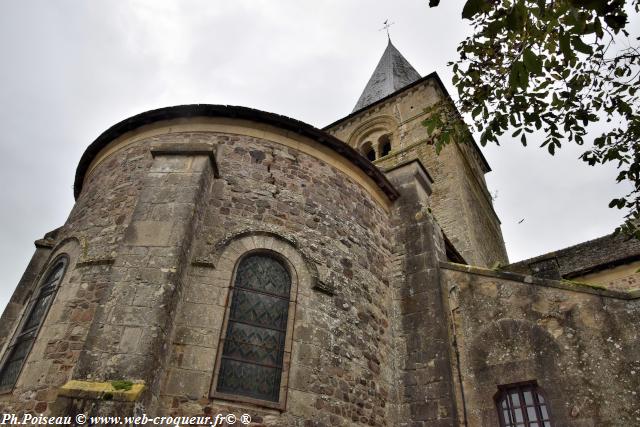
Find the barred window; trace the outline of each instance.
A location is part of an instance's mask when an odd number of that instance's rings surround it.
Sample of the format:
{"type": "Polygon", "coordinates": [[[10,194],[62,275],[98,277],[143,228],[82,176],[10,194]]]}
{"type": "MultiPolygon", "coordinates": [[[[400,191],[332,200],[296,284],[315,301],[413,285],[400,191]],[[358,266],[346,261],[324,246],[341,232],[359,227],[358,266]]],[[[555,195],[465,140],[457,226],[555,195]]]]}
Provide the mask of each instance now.
{"type": "Polygon", "coordinates": [[[240,263],[237,269],[229,311],[226,333],[221,343],[222,349],[216,390],[222,393],[274,402],[279,401],[289,306],[291,279],[288,271],[280,261],[266,254],[261,253],[246,257],[240,263]]]}
{"type": "Polygon", "coordinates": [[[551,427],[551,421],[549,416],[547,403],[535,383],[527,383],[518,385],[500,386],[501,390],[497,400],[498,409],[501,427],[551,427]]]}
{"type": "Polygon", "coordinates": [[[64,275],[67,263],[67,258],[63,257],[58,260],[44,277],[45,278],[37,290],[35,295],[28,306],[21,323],[10,345],[5,353],[5,357],[0,365],[0,390],[12,389],[16,382],[37,335],[40,327],[46,315],[53,300],[58,287],[64,275]]]}

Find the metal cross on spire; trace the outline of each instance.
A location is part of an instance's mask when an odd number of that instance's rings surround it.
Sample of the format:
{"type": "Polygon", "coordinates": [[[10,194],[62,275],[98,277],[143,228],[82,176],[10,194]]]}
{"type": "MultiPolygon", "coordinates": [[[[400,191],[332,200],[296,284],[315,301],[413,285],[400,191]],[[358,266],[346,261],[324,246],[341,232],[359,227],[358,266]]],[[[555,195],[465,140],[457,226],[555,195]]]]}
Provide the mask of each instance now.
{"type": "Polygon", "coordinates": [[[389,31],[390,26],[394,25],[395,24],[394,22],[390,23],[389,24],[388,19],[384,21],[384,23],[383,28],[379,29],[379,31],[386,30],[387,35],[389,40],[390,40],[390,36],[389,31]]]}

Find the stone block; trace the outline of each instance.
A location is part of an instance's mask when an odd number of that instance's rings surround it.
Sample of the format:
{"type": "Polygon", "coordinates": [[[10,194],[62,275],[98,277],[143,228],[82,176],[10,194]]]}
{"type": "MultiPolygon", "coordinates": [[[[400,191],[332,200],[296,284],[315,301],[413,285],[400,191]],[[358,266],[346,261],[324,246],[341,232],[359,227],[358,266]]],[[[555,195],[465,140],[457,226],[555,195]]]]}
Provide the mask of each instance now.
{"type": "Polygon", "coordinates": [[[173,221],[146,221],[135,221],[131,223],[127,229],[125,236],[126,242],[131,245],[142,246],[169,246],[171,233],[174,225],[173,221]]]}
{"type": "Polygon", "coordinates": [[[141,340],[143,331],[142,328],[134,327],[125,327],[122,334],[118,347],[118,351],[125,353],[135,353],[138,351],[139,341],[141,340]]]}
{"type": "Polygon", "coordinates": [[[209,393],[209,385],[211,381],[211,373],[205,372],[187,370],[175,368],[169,368],[168,373],[166,390],[166,394],[174,396],[183,397],[194,400],[207,398],[209,393]]]}

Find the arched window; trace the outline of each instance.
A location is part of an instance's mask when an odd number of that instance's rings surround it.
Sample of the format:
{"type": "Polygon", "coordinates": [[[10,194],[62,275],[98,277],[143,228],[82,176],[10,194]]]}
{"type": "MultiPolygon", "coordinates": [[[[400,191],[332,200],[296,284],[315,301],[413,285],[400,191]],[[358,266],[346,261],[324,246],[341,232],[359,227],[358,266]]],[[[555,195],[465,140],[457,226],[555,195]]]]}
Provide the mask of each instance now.
{"type": "Polygon", "coordinates": [[[67,257],[60,257],[49,270],[37,290],[34,298],[32,298],[14,338],[6,352],[0,368],[0,390],[12,389],[15,384],[35,340],[41,325],[47,313],[66,270],[67,257]]]}
{"type": "Polygon", "coordinates": [[[551,423],[547,403],[534,382],[504,386],[499,386],[500,390],[496,398],[501,427],[551,427],[551,423]]]}
{"type": "Polygon", "coordinates": [[[379,139],[379,149],[380,157],[384,157],[390,153],[392,148],[391,143],[391,139],[389,134],[384,134],[386,135],[382,135],[379,139]]]}
{"type": "Polygon", "coordinates": [[[361,149],[362,153],[368,160],[373,162],[376,158],[376,153],[371,143],[371,142],[368,141],[363,144],[361,149]]]}
{"type": "Polygon", "coordinates": [[[280,401],[280,387],[283,369],[283,359],[285,348],[291,286],[291,276],[281,261],[266,253],[256,253],[248,256],[241,260],[237,268],[228,315],[226,333],[221,343],[222,351],[220,358],[216,391],[225,395],[242,396],[267,401],[276,402],[280,401]]]}

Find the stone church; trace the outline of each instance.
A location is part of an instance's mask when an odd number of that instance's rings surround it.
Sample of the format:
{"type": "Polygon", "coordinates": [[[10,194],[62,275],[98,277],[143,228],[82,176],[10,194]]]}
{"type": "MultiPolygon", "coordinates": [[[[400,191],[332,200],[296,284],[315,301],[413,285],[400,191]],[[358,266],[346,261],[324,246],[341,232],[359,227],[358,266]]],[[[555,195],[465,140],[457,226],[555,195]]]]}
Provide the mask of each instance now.
{"type": "MultiPolygon", "coordinates": [[[[72,425],[82,425],[75,415],[197,417],[234,414],[238,426],[249,421],[255,426],[640,426],[640,274],[640,242],[608,236],[510,265],[485,178],[491,167],[475,143],[451,144],[437,156],[424,125],[425,108],[448,95],[437,73],[421,77],[390,41],[352,113],[321,129],[283,116],[243,107],[199,104],[168,107],[142,113],[113,125],[88,146],[78,164],[74,185],[75,205],[65,223],[35,242],[35,252],[0,320],[0,413],[17,415],[70,416],[72,425]]],[[[185,417],[178,425],[194,424],[185,417]]],[[[100,425],[124,425],[113,420],[100,425]]]]}

